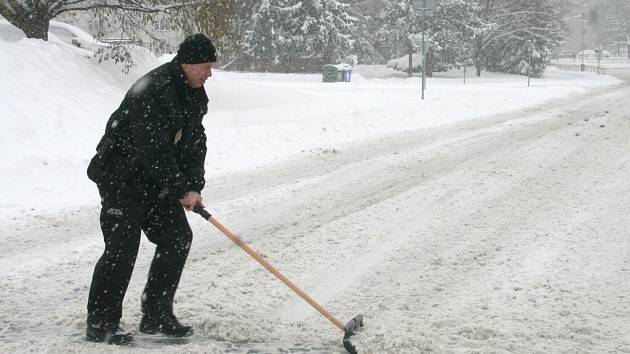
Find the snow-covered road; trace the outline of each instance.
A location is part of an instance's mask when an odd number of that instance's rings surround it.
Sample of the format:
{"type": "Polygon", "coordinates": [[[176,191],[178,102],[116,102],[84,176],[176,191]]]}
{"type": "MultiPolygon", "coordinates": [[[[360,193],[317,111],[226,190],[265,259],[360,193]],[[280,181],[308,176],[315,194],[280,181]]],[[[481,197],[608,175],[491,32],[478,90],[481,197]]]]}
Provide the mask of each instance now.
{"type": "MultiPolygon", "coordinates": [[[[630,143],[630,86],[619,86],[572,97],[524,111],[386,137],[243,174],[224,176],[209,181],[205,199],[211,213],[344,322],[362,312],[367,328],[353,340],[362,353],[630,353],[630,143]]],[[[263,351],[342,352],[341,333],[217,231],[194,214],[189,216],[196,237],[176,300],[176,310],[182,321],[195,326],[195,337],[187,343],[131,347],[119,348],[83,342],[85,303],[93,266],[102,249],[97,207],[45,217],[0,224],[3,250],[0,260],[0,352],[124,352],[195,353],[263,351]]],[[[136,329],[140,320],[139,299],[153,251],[152,245],[144,240],[125,303],[124,325],[136,329]]]]}

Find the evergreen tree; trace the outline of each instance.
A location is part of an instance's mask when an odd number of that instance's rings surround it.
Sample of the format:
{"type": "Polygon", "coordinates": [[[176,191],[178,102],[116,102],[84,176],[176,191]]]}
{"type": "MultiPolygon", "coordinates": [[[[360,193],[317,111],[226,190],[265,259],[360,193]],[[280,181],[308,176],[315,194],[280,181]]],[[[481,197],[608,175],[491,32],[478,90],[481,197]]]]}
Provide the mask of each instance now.
{"type": "Polygon", "coordinates": [[[357,20],[346,12],[346,5],[336,0],[301,0],[302,4],[292,25],[295,29],[292,38],[304,58],[312,58],[321,63],[338,61],[347,55],[352,53],[354,49],[356,36],[355,27],[357,20]]]}
{"type": "Polygon", "coordinates": [[[460,61],[460,57],[467,56],[466,52],[461,50],[463,44],[472,40],[475,36],[480,35],[487,30],[487,26],[479,16],[480,6],[472,0],[443,0],[437,1],[435,11],[423,14],[419,11],[414,11],[411,0],[390,1],[382,0],[383,8],[377,19],[381,25],[376,37],[377,42],[375,46],[384,50],[390,58],[399,57],[403,55],[420,51],[421,36],[424,31],[425,41],[431,45],[425,45],[425,50],[428,49],[427,60],[428,72],[430,76],[433,58],[438,58],[453,62],[460,61]]]}
{"type": "Polygon", "coordinates": [[[240,19],[242,40],[242,46],[237,53],[232,53],[239,59],[239,69],[246,70],[277,71],[291,56],[290,49],[291,45],[287,43],[288,29],[283,22],[288,18],[295,16],[296,8],[288,5],[289,1],[281,0],[261,0],[244,3],[239,13],[246,17],[240,19]]]}
{"type": "Polygon", "coordinates": [[[385,4],[380,0],[346,0],[350,5],[347,10],[351,15],[357,17],[358,21],[357,26],[357,34],[356,53],[358,62],[364,64],[377,64],[386,62],[384,54],[381,48],[377,48],[376,32],[380,29],[380,25],[375,19],[382,11],[385,4]]]}
{"type": "MultiPolygon", "coordinates": [[[[481,8],[475,1],[455,0],[441,0],[434,13],[429,24],[429,30],[432,45],[429,53],[436,53],[441,60],[455,64],[465,64],[469,59],[471,55],[468,43],[472,42],[476,37],[483,36],[491,27],[481,19],[480,14],[481,8]]],[[[427,64],[433,64],[428,59],[427,64]]]]}
{"type": "Polygon", "coordinates": [[[244,16],[239,22],[242,39],[242,48],[231,55],[238,57],[239,69],[246,70],[276,71],[287,72],[318,71],[323,64],[338,61],[355,50],[357,19],[346,13],[347,5],[335,0],[250,0],[244,2],[238,12],[244,16]]]}
{"type": "Polygon", "coordinates": [[[561,19],[566,13],[565,2],[557,0],[531,0],[527,1],[513,0],[480,0],[479,4],[483,20],[492,26],[483,36],[477,36],[474,45],[474,59],[478,77],[483,68],[494,71],[518,74],[525,74],[529,72],[534,76],[541,76],[551,57],[551,50],[560,44],[564,37],[564,27],[561,19]]]}
{"type": "Polygon", "coordinates": [[[374,37],[374,46],[379,49],[386,59],[391,59],[400,57],[413,52],[419,47],[414,35],[420,33],[422,29],[420,16],[413,11],[412,0],[397,0],[393,1],[381,0],[382,4],[381,10],[374,18],[378,25],[378,29],[374,37]]]}

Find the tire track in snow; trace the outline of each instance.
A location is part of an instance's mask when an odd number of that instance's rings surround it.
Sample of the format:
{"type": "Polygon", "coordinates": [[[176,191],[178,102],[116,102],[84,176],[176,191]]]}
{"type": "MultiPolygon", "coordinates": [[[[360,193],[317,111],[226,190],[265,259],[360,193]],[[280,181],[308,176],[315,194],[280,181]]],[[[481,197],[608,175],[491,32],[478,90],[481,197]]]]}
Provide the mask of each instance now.
{"type": "MultiPolygon", "coordinates": [[[[417,253],[401,250],[398,256],[386,262],[383,274],[394,274],[388,283],[407,284],[407,294],[376,293],[377,304],[372,307],[374,322],[399,323],[398,332],[385,325],[360,338],[367,352],[418,352],[422,349],[443,353],[472,351],[493,352],[617,352],[629,346],[621,339],[628,330],[627,319],[630,311],[625,297],[629,290],[628,253],[618,248],[627,248],[627,229],[630,224],[622,218],[630,209],[627,182],[629,171],[623,168],[630,145],[626,138],[630,123],[625,110],[617,110],[611,118],[605,115],[586,123],[544,135],[533,143],[522,145],[522,139],[515,139],[515,147],[481,157],[467,175],[453,180],[454,185],[482,179],[489,182],[493,178],[476,175],[480,167],[490,164],[488,171],[504,175],[502,192],[453,201],[432,212],[452,218],[452,225],[434,221],[425,226],[432,234],[419,242],[411,237],[417,253]],[[455,216],[449,206],[465,212],[455,216]],[[536,155],[543,151],[552,152],[549,156],[536,155]],[[501,161],[502,165],[491,164],[493,160],[501,161]]],[[[366,282],[372,290],[382,287],[382,279],[370,278],[366,282]]]]}

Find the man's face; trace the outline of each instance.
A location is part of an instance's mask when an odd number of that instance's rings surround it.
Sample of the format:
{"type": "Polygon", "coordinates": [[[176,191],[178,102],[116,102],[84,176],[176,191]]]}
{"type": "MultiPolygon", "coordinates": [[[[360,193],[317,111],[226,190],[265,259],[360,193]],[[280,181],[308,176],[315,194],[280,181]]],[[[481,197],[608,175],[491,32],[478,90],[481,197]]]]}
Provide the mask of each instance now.
{"type": "Polygon", "coordinates": [[[208,77],[212,77],[212,70],[214,63],[202,63],[198,64],[181,64],[182,68],[187,80],[189,85],[194,88],[198,88],[203,86],[208,77]]]}

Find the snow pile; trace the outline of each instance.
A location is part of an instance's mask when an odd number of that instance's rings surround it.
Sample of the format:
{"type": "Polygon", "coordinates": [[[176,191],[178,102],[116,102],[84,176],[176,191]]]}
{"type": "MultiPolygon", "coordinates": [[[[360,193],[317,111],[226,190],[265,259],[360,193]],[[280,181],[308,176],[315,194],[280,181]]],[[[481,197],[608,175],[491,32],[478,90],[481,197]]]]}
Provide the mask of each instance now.
{"type": "MultiPolygon", "coordinates": [[[[95,202],[94,188],[85,178],[85,168],[104,127],[105,120],[118,105],[127,88],[142,74],[160,64],[152,53],[141,47],[131,47],[136,65],[129,76],[122,74],[119,66],[115,66],[111,61],[99,64],[90,51],[77,47],[62,40],[53,33],[49,33],[49,41],[26,39],[24,33],[0,19],[0,117],[0,152],[3,157],[0,161],[0,168],[4,171],[0,193],[0,215],[12,215],[16,208],[30,213],[44,209],[51,210],[63,206],[81,205],[95,202]]],[[[74,31],[83,42],[99,43],[87,34],[78,32],[76,27],[63,24],[74,31]]]]}
{"type": "Polygon", "coordinates": [[[38,209],[46,205],[53,208],[62,205],[71,205],[83,199],[83,195],[93,192],[85,182],[84,166],[102,127],[105,116],[114,109],[123,92],[109,75],[69,48],[58,43],[24,39],[17,42],[0,41],[0,117],[0,151],[3,157],[0,161],[0,168],[3,172],[0,199],[0,210],[17,207],[38,209]]]}
{"type": "MultiPolygon", "coordinates": [[[[154,54],[146,48],[129,44],[119,47],[120,50],[129,54],[131,59],[129,70],[125,71],[125,67],[120,64],[116,64],[113,59],[104,60],[106,56],[111,55],[113,49],[110,44],[101,42],[79,28],[59,21],[50,21],[49,34],[49,42],[65,48],[83,57],[90,59],[92,63],[108,72],[119,85],[121,87],[126,88],[132,85],[137,78],[158,65],[157,60],[154,54]]],[[[0,40],[15,42],[21,41],[26,39],[25,34],[19,29],[10,24],[7,20],[0,19],[0,40]]]]}

